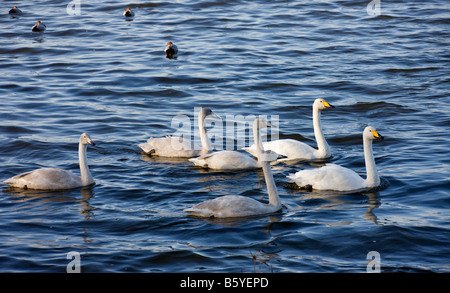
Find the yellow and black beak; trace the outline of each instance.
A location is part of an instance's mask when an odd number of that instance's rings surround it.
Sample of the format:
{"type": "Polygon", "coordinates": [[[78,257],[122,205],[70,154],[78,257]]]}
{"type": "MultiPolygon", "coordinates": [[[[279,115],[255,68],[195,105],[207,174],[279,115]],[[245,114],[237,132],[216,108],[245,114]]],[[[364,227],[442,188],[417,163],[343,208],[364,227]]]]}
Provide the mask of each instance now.
{"type": "Polygon", "coordinates": [[[372,133],[375,138],[381,140],[381,141],[385,138],[375,130],[372,130],[372,133]]]}
{"type": "Polygon", "coordinates": [[[327,108],[335,108],[335,107],[327,102],[328,101],[323,100],[322,102],[326,109],[327,108]]]}

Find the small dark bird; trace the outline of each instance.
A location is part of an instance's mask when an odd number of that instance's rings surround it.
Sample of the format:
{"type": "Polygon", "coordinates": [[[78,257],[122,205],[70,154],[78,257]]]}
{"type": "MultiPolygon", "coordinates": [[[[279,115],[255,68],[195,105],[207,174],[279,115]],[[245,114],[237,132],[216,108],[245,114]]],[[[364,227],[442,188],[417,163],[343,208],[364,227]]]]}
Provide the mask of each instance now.
{"type": "Polygon", "coordinates": [[[22,11],[16,6],[13,7],[13,8],[9,10],[9,14],[21,15],[22,13],[22,11]]]}
{"type": "Polygon", "coordinates": [[[32,27],[32,31],[35,32],[41,32],[45,31],[46,27],[46,25],[42,23],[40,22],[42,21],[37,21],[37,23],[32,27]]]}
{"type": "Polygon", "coordinates": [[[134,12],[131,11],[130,8],[127,8],[125,12],[124,11],[123,16],[128,17],[133,17],[135,15],[134,12]]]}
{"type": "Polygon", "coordinates": [[[168,42],[166,47],[164,51],[165,51],[166,57],[170,58],[177,54],[178,53],[178,49],[176,45],[171,42],[168,42]]]}

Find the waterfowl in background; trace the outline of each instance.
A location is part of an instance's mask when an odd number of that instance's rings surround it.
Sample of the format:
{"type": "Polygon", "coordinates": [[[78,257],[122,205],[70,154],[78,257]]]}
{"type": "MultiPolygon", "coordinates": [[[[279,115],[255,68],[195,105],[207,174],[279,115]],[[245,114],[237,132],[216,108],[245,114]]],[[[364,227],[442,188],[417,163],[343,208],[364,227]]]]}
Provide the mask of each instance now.
{"type": "Polygon", "coordinates": [[[9,14],[16,15],[22,15],[22,11],[16,6],[13,7],[13,8],[9,10],[9,14]]]}
{"type": "Polygon", "coordinates": [[[372,141],[378,139],[383,139],[383,136],[377,132],[375,128],[367,126],[363,132],[363,141],[366,171],[366,179],[364,179],[352,170],[335,164],[327,164],[322,167],[314,169],[302,170],[287,176],[287,178],[291,179],[300,187],[308,189],[347,191],[364,189],[378,187],[380,184],[380,178],[377,171],[372,149],[372,141]]]}
{"type": "MultiPolygon", "coordinates": [[[[263,143],[265,150],[270,150],[275,152],[282,156],[283,158],[277,161],[298,160],[312,160],[325,159],[331,157],[331,150],[324,136],[321,125],[321,111],[334,107],[323,99],[316,99],[313,104],[313,122],[314,132],[318,148],[318,150],[300,141],[292,139],[282,139],[263,143]]],[[[252,146],[242,149],[257,157],[255,143],[252,146]]]]}
{"type": "Polygon", "coordinates": [[[76,188],[90,185],[94,183],[94,180],[87,163],[86,149],[88,144],[95,145],[95,144],[87,133],[83,133],[80,137],[79,142],[79,162],[81,177],[78,176],[69,171],[57,168],[42,168],[32,171],[20,174],[11,178],[4,180],[3,182],[13,187],[29,189],[48,190],[60,190],[76,188]]]}
{"type": "Polygon", "coordinates": [[[171,42],[168,42],[164,51],[166,55],[166,57],[170,58],[174,56],[178,53],[178,49],[176,45],[171,42]]]}
{"type": "Polygon", "coordinates": [[[47,26],[40,21],[36,21],[38,22],[32,27],[32,31],[35,32],[41,32],[45,31],[46,27],[47,26]]]}
{"type": "Polygon", "coordinates": [[[135,15],[135,13],[133,11],[132,12],[130,8],[127,8],[123,14],[123,16],[128,17],[134,17],[135,15]]]}

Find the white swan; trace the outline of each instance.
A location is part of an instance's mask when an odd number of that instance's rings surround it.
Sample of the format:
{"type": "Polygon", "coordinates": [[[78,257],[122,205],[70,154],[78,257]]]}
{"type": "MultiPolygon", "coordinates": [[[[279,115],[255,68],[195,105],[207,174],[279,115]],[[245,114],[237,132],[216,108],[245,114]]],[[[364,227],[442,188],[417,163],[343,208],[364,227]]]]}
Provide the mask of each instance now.
{"type": "Polygon", "coordinates": [[[229,195],[220,197],[197,204],[190,208],[183,210],[186,212],[199,217],[214,217],[219,218],[242,217],[261,215],[274,213],[280,211],[282,207],[269,162],[272,159],[270,155],[262,154],[264,152],[260,137],[260,128],[265,127],[269,125],[265,119],[261,118],[257,118],[254,122],[253,127],[253,131],[258,152],[261,162],[269,196],[269,203],[263,203],[248,197],[236,195],[229,195]]]}
{"type": "Polygon", "coordinates": [[[202,108],[198,115],[198,120],[202,147],[192,145],[191,140],[183,137],[171,136],[160,138],[149,138],[146,143],[137,144],[146,154],[164,157],[176,157],[189,158],[202,155],[209,153],[212,149],[210,140],[207,134],[204,122],[205,118],[209,116],[216,118],[220,118],[209,109],[207,108],[202,108]]]}
{"type": "Polygon", "coordinates": [[[226,170],[230,171],[235,170],[247,170],[254,169],[262,167],[260,163],[253,158],[243,153],[236,151],[226,150],[222,150],[194,158],[188,159],[197,166],[216,170],[226,170]]]}
{"type": "MultiPolygon", "coordinates": [[[[323,159],[331,157],[331,150],[324,136],[321,126],[321,111],[328,108],[335,108],[326,101],[322,99],[316,99],[313,105],[313,120],[314,132],[318,148],[317,150],[304,143],[293,139],[282,139],[263,143],[264,148],[275,152],[284,157],[278,161],[284,161],[297,159],[304,160],[312,160],[323,159]]],[[[257,157],[255,143],[252,146],[242,149],[257,157]]]]}
{"type": "Polygon", "coordinates": [[[40,21],[36,21],[38,22],[32,27],[32,31],[35,32],[41,32],[45,31],[46,27],[47,26],[40,21]]]}
{"type": "Polygon", "coordinates": [[[68,171],[57,168],[43,168],[20,174],[5,180],[3,182],[8,184],[12,187],[45,190],[59,190],[76,188],[93,184],[94,180],[90,172],[87,162],[86,150],[88,144],[95,145],[87,133],[83,133],[80,137],[79,142],[79,161],[81,177],[78,176],[68,171]]]}
{"type": "Polygon", "coordinates": [[[313,189],[326,190],[349,191],[376,187],[380,185],[380,179],[376,167],[372,149],[372,140],[377,139],[383,139],[383,136],[378,133],[375,128],[369,126],[365,128],[363,135],[363,140],[366,171],[366,179],[361,178],[357,173],[350,169],[334,164],[327,164],[324,166],[316,169],[304,170],[299,171],[294,174],[287,175],[287,178],[291,179],[301,187],[309,187],[313,189]]]}

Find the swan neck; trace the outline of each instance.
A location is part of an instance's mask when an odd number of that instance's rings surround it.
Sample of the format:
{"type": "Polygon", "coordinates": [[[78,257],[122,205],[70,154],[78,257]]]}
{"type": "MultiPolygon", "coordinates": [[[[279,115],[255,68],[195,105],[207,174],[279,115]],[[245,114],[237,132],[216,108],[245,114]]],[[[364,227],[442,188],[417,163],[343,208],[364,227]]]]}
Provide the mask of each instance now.
{"type": "Polygon", "coordinates": [[[317,143],[318,149],[318,151],[322,157],[328,157],[331,155],[331,151],[329,146],[325,138],[322,130],[321,121],[321,112],[317,107],[313,107],[313,125],[315,137],[317,143]]]}
{"type": "Polygon", "coordinates": [[[81,179],[82,185],[85,186],[92,184],[94,182],[92,174],[90,172],[87,162],[87,156],[86,152],[87,148],[87,145],[83,144],[80,141],[79,146],[79,160],[81,179]]]}
{"type": "Polygon", "coordinates": [[[205,154],[209,153],[212,149],[211,142],[208,136],[206,129],[204,119],[205,121],[205,117],[203,117],[202,112],[203,111],[200,111],[198,119],[201,143],[202,149],[202,153],[205,154]]]}
{"type": "MultiPolygon", "coordinates": [[[[266,184],[269,197],[269,204],[277,209],[277,210],[281,208],[281,201],[279,197],[278,191],[274,180],[272,170],[269,161],[264,160],[260,160],[260,161],[265,179],[266,184]]],[[[264,149],[262,144],[260,130],[258,121],[253,124],[253,132],[255,143],[257,150],[257,157],[261,159],[263,156],[264,149]]]]}
{"type": "Polygon", "coordinates": [[[365,138],[363,138],[364,151],[366,168],[366,182],[368,187],[374,187],[379,185],[380,184],[380,180],[376,167],[375,160],[373,155],[372,144],[372,140],[365,138]]]}

